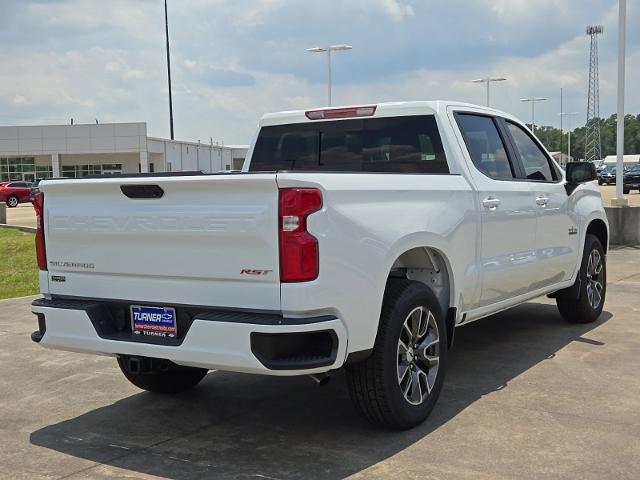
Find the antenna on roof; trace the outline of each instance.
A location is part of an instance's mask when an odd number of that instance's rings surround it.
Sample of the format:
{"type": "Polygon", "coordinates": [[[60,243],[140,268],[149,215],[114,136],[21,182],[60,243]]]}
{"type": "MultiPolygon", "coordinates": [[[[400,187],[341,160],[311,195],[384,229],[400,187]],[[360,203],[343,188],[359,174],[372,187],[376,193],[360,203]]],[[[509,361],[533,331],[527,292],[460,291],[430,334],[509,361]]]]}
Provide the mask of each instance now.
{"type": "Polygon", "coordinates": [[[72,117],[70,120],[70,125],[73,125],[74,123],[74,121],[72,117]]]}

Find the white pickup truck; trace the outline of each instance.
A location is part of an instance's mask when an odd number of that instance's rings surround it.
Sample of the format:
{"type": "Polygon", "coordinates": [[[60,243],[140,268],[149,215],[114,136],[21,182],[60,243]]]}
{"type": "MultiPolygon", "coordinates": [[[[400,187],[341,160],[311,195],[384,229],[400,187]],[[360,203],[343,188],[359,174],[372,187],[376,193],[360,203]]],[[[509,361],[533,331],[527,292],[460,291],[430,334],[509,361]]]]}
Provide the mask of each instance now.
{"type": "Polygon", "coordinates": [[[138,387],[155,392],[178,392],[195,386],[210,369],[273,375],[310,375],[322,381],[330,372],[345,366],[349,392],[356,406],[372,423],[394,428],[408,428],[422,422],[433,408],[442,387],[455,327],[544,295],[555,297],[562,316],[571,321],[592,322],[599,317],[605,300],[608,227],[592,163],[569,163],[565,174],[523,124],[507,113],[468,104],[419,101],[277,113],[263,116],[243,172],[214,174],[161,173],[43,181],[35,204],[39,219],[36,239],[42,297],[32,303],[40,327],[31,338],[45,347],[115,356],[126,378],[138,387]]]}

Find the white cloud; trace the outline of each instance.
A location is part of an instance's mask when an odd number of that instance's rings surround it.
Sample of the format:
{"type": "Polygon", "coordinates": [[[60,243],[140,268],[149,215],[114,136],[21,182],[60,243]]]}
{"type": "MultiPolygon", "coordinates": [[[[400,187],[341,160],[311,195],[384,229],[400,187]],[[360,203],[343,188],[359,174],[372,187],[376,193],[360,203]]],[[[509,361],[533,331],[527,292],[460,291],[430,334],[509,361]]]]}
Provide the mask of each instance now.
{"type": "Polygon", "coordinates": [[[16,94],[13,98],[13,104],[18,107],[27,106],[28,102],[26,97],[22,95],[16,94]]]}
{"type": "Polygon", "coordinates": [[[410,4],[404,3],[398,0],[377,0],[383,10],[390,16],[395,20],[402,20],[407,17],[413,16],[415,13],[413,8],[410,4]]]}
{"type": "MultiPolygon", "coordinates": [[[[485,91],[468,80],[485,75],[505,75],[509,80],[492,86],[492,104],[528,120],[530,111],[518,100],[525,95],[547,96],[550,100],[536,107],[536,117],[545,124],[559,124],[559,88],[564,87],[566,110],[585,112],[588,39],[583,33],[582,16],[587,14],[606,26],[601,45],[601,113],[607,116],[615,110],[615,9],[605,0],[566,0],[570,13],[546,0],[533,4],[517,0],[414,2],[399,0],[326,0],[312,5],[292,0],[193,0],[188,6],[169,1],[175,126],[178,139],[248,143],[259,117],[266,112],[323,106],[326,98],[325,65],[318,56],[306,54],[303,49],[316,43],[343,42],[355,45],[353,51],[334,57],[334,104],[439,98],[484,103],[485,91]],[[563,20],[567,29],[546,28],[546,21],[563,20]]],[[[147,121],[150,135],[168,136],[168,111],[163,9],[154,1],[62,0],[58,2],[13,2],[25,6],[23,14],[15,13],[10,24],[20,28],[2,31],[4,68],[0,70],[0,123],[67,123],[71,116],[77,121],[147,121]]],[[[640,84],[640,46],[638,32],[630,28],[628,50],[628,85],[640,84]]],[[[627,111],[640,112],[639,92],[628,88],[627,111]]]]}

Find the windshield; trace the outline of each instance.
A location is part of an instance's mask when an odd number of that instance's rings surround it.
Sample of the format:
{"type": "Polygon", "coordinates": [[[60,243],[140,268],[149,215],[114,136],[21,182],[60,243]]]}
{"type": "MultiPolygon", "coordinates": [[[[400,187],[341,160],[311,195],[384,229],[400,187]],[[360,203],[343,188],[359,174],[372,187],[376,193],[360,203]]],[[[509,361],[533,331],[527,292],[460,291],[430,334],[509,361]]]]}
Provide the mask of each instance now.
{"type": "Polygon", "coordinates": [[[261,127],[250,164],[250,171],[276,171],[287,170],[345,172],[435,173],[445,174],[449,172],[438,128],[433,115],[411,116],[314,122],[261,127]]]}

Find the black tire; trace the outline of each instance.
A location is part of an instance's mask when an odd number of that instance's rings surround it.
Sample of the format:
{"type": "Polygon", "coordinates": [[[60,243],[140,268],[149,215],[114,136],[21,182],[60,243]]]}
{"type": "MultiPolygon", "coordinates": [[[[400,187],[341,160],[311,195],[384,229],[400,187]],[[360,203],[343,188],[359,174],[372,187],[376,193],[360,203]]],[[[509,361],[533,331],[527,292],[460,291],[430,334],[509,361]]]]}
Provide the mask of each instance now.
{"type": "Polygon", "coordinates": [[[567,292],[560,292],[556,299],[557,306],[563,318],[568,321],[578,323],[588,323],[593,322],[600,316],[605,302],[606,292],[606,258],[603,247],[597,237],[587,233],[581,266],[579,273],[579,291],[577,297],[574,288],[567,289],[567,292]],[[600,256],[602,268],[601,275],[596,276],[602,287],[598,304],[594,309],[593,303],[590,299],[589,287],[593,293],[593,283],[590,287],[590,278],[596,278],[589,271],[589,261],[590,257],[594,251],[600,256]],[[573,295],[570,291],[574,291],[573,295]]]}
{"type": "Polygon", "coordinates": [[[601,185],[599,186],[603,185],[603,182],[601,180],[598,180],[598,185],[601,185]]]}
{"type": "Polygon", "coordinates": [[[192,388],[198,384],[204,377],[208,371],[207,369],[181,366],[167,360],[138,357],[141,368],[136,369],[136,372],[131,370],[128,356],[122,355],[118,357],[118,364],[125,377],[134,385],[141,389],[152,392],[165,394],[182,392],[192,388]]]}
{"type": "Polygon", "coordinates": [[[447,329],[440,305],[432,291],[422,283],[401,279],[393,279],[388,282],[385,292],[377,336],[372,354],[366,360],[346,366],[346,377],[350,396],[354,404],[369,421],[375,425],[396,429],[407,429],[422,423],[428,416],[434,407],[441,391],[447,366],[447,329]],[[413,374],[417,375],[420,392],[428,392],[418,404],[412,404],[401,389],[400,370],[403,366],[408,364],[408,353],[401,355],[399,351],[401,338],[409,332],[404,329],[404,324],[410,313],[420,306],[431,312],[435,323],[427,314],[417,316],[428,319],[423,344],[427,344],[429,335],[433,334],[433,322],[436,326],[437,342],[431,336],[433,344],[429,351],[430,359],[439,356],[430,392],[426,383],[423,389],[421,378],[427,383],[433,367],[426,367],[425,361],[417,349],[411,348],[411,358],[415,362],[414,369],[405,372],[409,377],[403,376],[405,386],[413,381],[413,374]],[[420,377],[418,371],[423,373],[426,368],[430,374],[420,377]]]}
{"type": "Polygon", "coordinates": [[[630,193],[630,189],[626,188],[623,188],[623,192],[624,194],[628,194],[630,193]]]}
{"type": "Polygon", "coordinates": [[[10,195],[6,200],[6,204],[8,208],[12,208],[17,207],[19,203],[19,199],[14,195],[10,195]]]}

